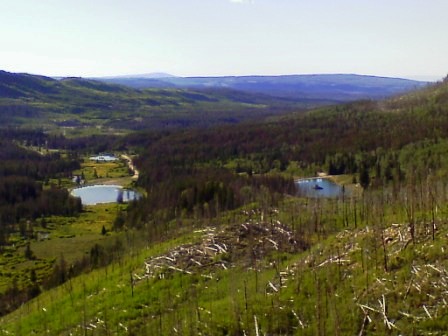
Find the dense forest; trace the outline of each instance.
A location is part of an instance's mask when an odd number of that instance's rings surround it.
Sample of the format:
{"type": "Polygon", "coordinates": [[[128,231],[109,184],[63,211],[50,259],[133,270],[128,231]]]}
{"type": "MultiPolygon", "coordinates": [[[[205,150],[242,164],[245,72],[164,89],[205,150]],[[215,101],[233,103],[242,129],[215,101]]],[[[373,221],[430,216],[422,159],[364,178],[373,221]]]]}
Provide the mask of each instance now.
{"type": "MultiPolygon", "coordinates": [[[[0,167],[0,228],[3,238],[0,243],[4,242],[5,232],[14,231],[16,225],[29,219],[34,219],[53,214],[74,215],[82,209],[79,201],[71,197],[66,189],[60,188],[54,183],[50,183],[50,178],[57,179],[70,177],[73,170],[79,168],[79,161],[61,158],[60,154],[43,155],[20,147],[14,143],[7,140],[0,140],[0,159],[2,163],[0,167]]],[[[20,225],[21,233],[26,236],[22,225],[20,225]]]]}

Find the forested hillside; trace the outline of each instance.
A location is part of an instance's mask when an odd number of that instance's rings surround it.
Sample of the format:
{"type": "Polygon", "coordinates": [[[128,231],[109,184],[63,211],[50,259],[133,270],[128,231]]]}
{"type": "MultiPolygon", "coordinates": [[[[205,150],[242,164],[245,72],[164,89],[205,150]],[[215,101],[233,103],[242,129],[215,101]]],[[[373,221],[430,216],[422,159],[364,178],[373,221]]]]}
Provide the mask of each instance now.
{"type": "Polygon", "coordinates": [[[10,126],[39,127],[60,132],[61,128],[68,133],[76,131],[74,135],[96,133],[127,132],[131,130],[148,129],[196,127],[206,127],[218,124],[230,124],[289,112],[289,110],[329,103],[325,99],[319,100],[310,99],[299,102],[288,99],[275,98],[264,95],[241,92],[222,88],[197,90],[179,89],[154,89],[138,90],[119,85],[107,84],[97,81],[79,78],[66,78],[58,80],[46,77],[26,74],[17,74],[0,71],[0,121],[10,126]]]}
{"type": "Polygon", "coordinates": [[[204,130],[174,132],[160,137],[149,137],[144,134],[132,135],[132,143],[145,144],[137,163],[142,170],[139,184],[148,190],[148,198],[141,204],[142,214],[139,220],[132,219],[132,223],[148,221],[148,215],[157,217],[157,209],[165,209],[164,220],[170,219],[184,211],[191,212],[193,208],[202,212],[206,204],[207,211],[216,214],[216,209],[230,209],[256,199],[260,192],[257,186],[260,180],[272,192],[284,193],[291,192],[291,188],[286,181],[281,183],[278,176],[289,179],[294,176],[315,175],[319,170],[332,175],[351,174],[355,182],[361,176],[369,181],[360,181],[365,188],[386,186],[393,182],[401,183],[408,178],[423,177],[428,174],[446,174],[446,161],[443,157],[448,126],[447,107],[442,102],[447,92],[446,84],[439,84],[423,93],[415,94],[384,102],[356,102],[261,123],[204,130]],[[424,95],[412,110],[404,107],[408,99],[413,99],[414,95],[424,95]],[[412,155],[418,155],[422,158],[415,161],[412,155]],[[395,112],[400,107],[403,111],[395,112]]]}
{"type": "Polygon", "coordinates": [[[60,188],[55,184],[50,184],[50,178],[56,179],[71,176],[71,172],[79,167],[79,161],[72,159],[63,159],[57,154],[45,156],[21,148],[7,140],[0,140],[0,158],[1,162],[0,171],[0,221],[1,225],[0,230],[3,233],[17,229],[15,225],[27,219],[33,219],[52,214],[75,214],[81,210],[80,200],[70,199],[67,190],[60,188]]]}
{"type": "Polygon", "coordinates": [[[391,96],[427,85],[427,83],[400,79],[349,75],[296,76],[223,78],[181,78],[173,77],[162,80],[172,81],[165,85],[152,85],[134,88],[112,84],[113,80],[100,81],[80,78],[69,78],[55,79],[47,77],[27,74],[17,74],[0,71],[0,121],[9,125],[22,126],[26,127],[32,125],[59,132],[61,127],[64,132],[78,136],[83,134],[119,132],[147,129],[198,127],[207,127],[215,125],[230,124],[284,114],[297,110],[361,99],[377,99],[391,96]]]}

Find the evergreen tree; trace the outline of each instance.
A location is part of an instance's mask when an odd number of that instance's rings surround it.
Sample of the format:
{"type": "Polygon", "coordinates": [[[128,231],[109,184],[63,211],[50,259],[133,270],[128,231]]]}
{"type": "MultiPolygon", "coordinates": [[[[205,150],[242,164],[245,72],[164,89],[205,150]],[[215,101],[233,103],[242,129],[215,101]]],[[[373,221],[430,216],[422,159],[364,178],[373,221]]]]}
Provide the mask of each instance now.
{"type": "Polygon", "coordinates": [[[359,182],[362,187],[364,190],[368,188],[370,183],[370,177],[368,169],[363,165],[362,165],[360,169],[359,178],[359,182]]]}
{"type": "Polygon", "coordinates": [[[31,249],[29,241],[26,245],[25,251],[24,254],[25,258],[29,259],[27,260],[31,260],[35,259],[35,256],[32,250],[31,249]]]}

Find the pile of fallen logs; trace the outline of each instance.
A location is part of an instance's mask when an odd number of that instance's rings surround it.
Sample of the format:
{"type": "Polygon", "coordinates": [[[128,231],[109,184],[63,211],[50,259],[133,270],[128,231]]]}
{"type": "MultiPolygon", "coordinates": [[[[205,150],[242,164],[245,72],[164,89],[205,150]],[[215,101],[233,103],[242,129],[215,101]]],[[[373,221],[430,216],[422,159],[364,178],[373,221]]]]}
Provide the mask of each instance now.
{"type": "Polygon", "coordinates": [[[143,274],[134,274],[135,281],[149,277],[162,279],[171,273],[176,272],[187,274],[201,273],[203,276],[212,277],[217,270],[227,269],[237,266],[250,267],[256,260],[260,260],[274,251],[285,252],[296,252],[301,246],[290,229],[277,220],[273,220],[269,222],[258,221],[250,216],[245,222],[224,227],[211,227],[196,232],[202,234],[202,238],[198,243],[179,246],[162,255],[150,258],[145,261],[145,269],[143,274]]]}

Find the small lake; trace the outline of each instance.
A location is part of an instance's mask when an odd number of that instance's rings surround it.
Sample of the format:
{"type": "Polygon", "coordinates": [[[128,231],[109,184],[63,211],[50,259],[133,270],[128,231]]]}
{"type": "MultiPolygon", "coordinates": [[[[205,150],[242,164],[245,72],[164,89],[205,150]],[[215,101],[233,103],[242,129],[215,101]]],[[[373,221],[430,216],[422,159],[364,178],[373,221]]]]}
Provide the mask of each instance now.
{"type": "Polygon", "coordinates": [[[302,179],[295,181],[297,188],[297,195],[304,197],[317,198],[331,198],[342,197],[343,193],[345,193],[345,196],[349,196],[348,190],[344,190],[344,187],[340,185],[335,183],[329,179],[323,178],[311,178],[307,179],[302,179]]]}
{"type": "Polygon", "coordinates": [[[94,185],[92,186],[88,186],[72,190],[71,194],[76,197],[80,197],[83,205],[93,205],[103,203],[115,203],[121,198],[122,202],[126,202],[138,199],[142,196],[139,193],[133,190],[129,189],[124,189],[120,186],[116,185],[94,185]]]}

